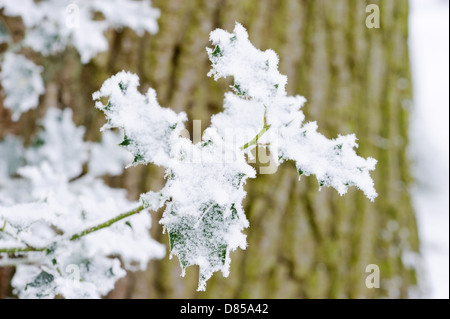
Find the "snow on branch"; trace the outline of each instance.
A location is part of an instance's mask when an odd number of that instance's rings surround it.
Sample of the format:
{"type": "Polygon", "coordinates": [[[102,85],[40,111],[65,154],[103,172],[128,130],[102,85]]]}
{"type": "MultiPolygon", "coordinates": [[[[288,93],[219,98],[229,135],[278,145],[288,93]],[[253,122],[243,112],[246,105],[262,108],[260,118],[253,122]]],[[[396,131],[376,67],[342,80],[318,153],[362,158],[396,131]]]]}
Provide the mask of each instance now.
{"type": "Polygon", "coordinates": [[[139,81],[137,75],[125,72],[121,72],[107,80],[99,91],[93,94],[93,98],[96,100],[107,97],[108,101],[105,105],[100,101],[96,101],[96,107],[100,109],[104,112],[108,122],[102,129],[113,128],[121,128],[124,132],[124,140],[120,145],[124,147],[132,153],[134,157],[132,165],[152,163],[159,165],[164,165],[169,159],[172,146],[176,141],[181,131],[185,128],[183,123],[187,118],[185,113],[177,114],[170,109],[161,107],[156,100],[156,92],[151,88],[144,96],[138,91],[139,81]]]}
{"type": "Polygon", "coordinates": [[[106,145],[109,140],[114,143],[121,137],[110,131],[101,144],[83,142],[84,128],[76,127],[72,121],[72,113],[70,109],[62,111],[51,108],[41,122],[43,129],[32,141],[31,146],[25,150],[20,140],[10,135],[0,143],[0,228],[0,266],[17,263],[17,270],[11,282],[15,293],[22,298],[54,298],[57,294],[69,298],[98,298],[110,291],[116,281],[126,274],[119,259],[111,256],[120,256],[125,268],[131,270],[145,270],[149,259],[162,258],[165,254],[164,248],[150,237],[151,218],[149,214],[140,213],[144,208],[135,209],[138,204],[127,199],[125,190],[108,187],[100,177],[106,173],[122,173],[116,167],[123,167],[129,158],[127,152],[118,150],[112,154],[104,149],[114,145],[106,145]],[[85,172],[85,164],[95,162],[92,158],[100,156],[110,164],[99,171],[97,166],[85,172]]]}

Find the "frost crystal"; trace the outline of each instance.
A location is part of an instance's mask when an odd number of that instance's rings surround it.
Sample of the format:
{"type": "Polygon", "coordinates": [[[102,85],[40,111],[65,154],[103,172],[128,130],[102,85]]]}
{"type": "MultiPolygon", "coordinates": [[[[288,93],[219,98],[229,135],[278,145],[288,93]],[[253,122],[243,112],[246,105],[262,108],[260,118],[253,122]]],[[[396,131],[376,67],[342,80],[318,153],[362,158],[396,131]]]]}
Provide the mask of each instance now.
{"type": "Polygon", "coordinates": [[[88,158],[88,145],[82,140],[85,133],[84,127],[76,127],[72,120],[72,109],[66,109],[62,111],[54,108],[50,108],[43,119],[40,123],[45,129],[37,134],[32,143],[32,147],[27,150],[26,154],[27,164],[33,166],[46,162],[51,166],[54,171],[61,175],[65,175],[68,180],[81,174],[83,164],[88,158]]]}
{"type": "Polygon", "coordinates": [[[179,257],[180,263],[183,269],[190,265],[199,265],[200,271],[199,290],[204,290],[208,279],[212,276],[213,272],[222,271],[224,276],[228,276],[230,263],[229,253],[237,248],[246,249],[246,237],[241,231],[249,225],[242,207],[242,202],[246,195],[243,185],[248,177],[255,177],[255,170],[247,164],[243,155],[237,152],[223,141],[213,128],[205,131],[203,141],[194,145],[188,140],[181,140],[172,160],[168,164],[168,181],[161,193],[164,198],[172,200],[167,202],[165,211],[160,222],[166,229],[169,235],[171,252],[179,257]]]}
{"type": "Polygon", "coordinates": [[[142,95],[137,89],[139,84],[139,80],[137,76],[133,74],[125,72],[121,72],[106,81],[98,92],[94,93],[93,98],[96,100],[106,97],[109,99],[106,106],[99,101],[95,105],[105,113],[108,122],[103,128],[121,128],[124,132],[124,139],[121,145],[131,152],[135,158],[132,165],[152,163],[159,165],[164,165],[169,159],[172,145],[177,139],[184,127],[183,122],[187,119],[184,113],[177,114],[173,111],[169,109],[160,107],[156,99],[156,93],[153,89],[149,89],[146,95],[142,95]]]}

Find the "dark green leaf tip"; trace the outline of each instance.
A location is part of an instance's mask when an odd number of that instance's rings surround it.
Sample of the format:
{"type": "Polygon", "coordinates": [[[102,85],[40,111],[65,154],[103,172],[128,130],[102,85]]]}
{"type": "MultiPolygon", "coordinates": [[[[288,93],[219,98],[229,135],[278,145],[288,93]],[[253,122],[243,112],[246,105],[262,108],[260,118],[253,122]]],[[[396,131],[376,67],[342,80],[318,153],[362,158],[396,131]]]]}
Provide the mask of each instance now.
{"type": "Polygon", "coordinates": [[[144,157],[140,154],[136,154],[134,158],[133,164],[140,163],[144,161],[144,157]]]}
{"type": "Polygon", "coordinates": [[[131,228],[132,230],[133,228],[133,227],[129,221],[127,221],[126,220],[125,225],[131,228]]]}
{"type": "Polygon", "coordinates": [[[112,104],[109,100],[108,102],[104,108],[104,110],[109,111],[111,110],[112,104]]]}
{"type": "Polygon", "coordinates": [[[44,271],[42,271],[39,274],[31,283],[27,284],[25,290],[29,287],[40,287],[45,286],[49,284],[54,280],[54,276],[44,271]]]}
{"type": "Polygon", "coordinates": [[[240,84],[236,83],[235,83],[233,87],[234,91],[235,91],[236,95],[241,96],[245,96],[246,94],[246,92],[241,88],[240,84]]]}
{"type": "Polygon", "coordinates": [[[124,139],[119,145],[120,146],[124,146],[122,147],[128,146],[132,143],[131,142],[127,136],[125,134],[124,139]]]}
{"type": "Polygon", "coordinates": [[[204,147],[209,146],[207,145],[211,145],[214,143],[210,140],[208,140],[203,142],[202,142],[201,146],[204,147]]]}
{"type": "Polygon", "coordinates": [[[125,94],[127,90],[128,86],[124,83],[123,82],[119,82],[119,84],[118,84],[121,91],[121,92],[125,94]]]}
{"type": "Polygon", "coordinates": [[[221,50],[220,46],[218,45],[217,44],[212,53],[213,58],[214,57],[221,57],[223,56],[223,52],[221,50]]]}

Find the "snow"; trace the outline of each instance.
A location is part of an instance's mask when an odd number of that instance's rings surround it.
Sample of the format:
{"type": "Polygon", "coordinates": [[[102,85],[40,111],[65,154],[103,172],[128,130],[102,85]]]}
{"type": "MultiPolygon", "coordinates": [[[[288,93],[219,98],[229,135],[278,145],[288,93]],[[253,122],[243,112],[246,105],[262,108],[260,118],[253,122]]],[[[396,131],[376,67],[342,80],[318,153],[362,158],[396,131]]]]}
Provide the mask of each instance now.
{"type": "Polygon", "coordinates": [[[414,85],[414,108],[412,113],[410,134],[411,140],[411,152],[414,162],[413,171],[417,180],[417,184],[413,190],[413,200],[417,213],[419,232],[421,237],[422,253],[425,265],[425,296],[431,298],[449,298],[449,120],[449,2],[440,0],[411,0],[410,33],[410,45],[414,85]]]}
{"type": "Polygon", "coordinates": [[[23,47],[28,47],[45,56],[61,53],[69,46],[73,46],[78,52],[82,63],[89,63],[98,53],[107,51],[109,47],[108,41],[105,34],[106,30],[113,28],[120,31],[125,27],[129,27],[141,36],[146,32],[153,34],[158,32],[157,20],[160,15],[159,9],[153,8],[150,0],[137,1],[123,0],[44,0],[40,1],[26,0],[17,1],[5,0],[0,0],[0,8],[5,15],[21,17],[26,29],[24,39],[16,43],[12,43],[7,29],[0,21],[0,43],[8,42],[8,48],[6,54],[0,54],[1,67],[2,71],[0,77],[6,96],[4,105],[12,111],[12,120],[17,121],[22,113],[38,106],[39,96],[45,92],[44,85],[40,75],[43,69],[19,54],[23,47]],[[101,13],[105,19],[100,20],[96,17],[96,13],[101,13]]]}
{"type": "Polygon", "coordinates": [[[105,131],[102,134],[102,140],[98,143],[91,143],[90,148],[89,171],[92,174],[96,176],[110,175],[115,176],[122,174],[123,171],[126,164],[132,161],[132,155],[124,149],[117,148],[123,139],[121,132],[105,131]]]}
{"type": "Polygon", "coordinates": [[[39,132],[34,140],[34,147],[28,149],[25,156],[28,165],[38,165],[44,162],[48,163],[54,171],[61,175],[65,176],[69,179],[74,178],[82,173],[82,165],[88,158],[88,145],[84,143],[83,138],[85,131],[85,127],[76,127],[72,120],[73,113],[71,109],[66,109],[62,111],[55,108],[50,108],[43,119],[38,122],[45,129],[39,132]]]}
{"type": "Polygon", "coordinates": [[[243,154],[236,152],[234,147],[226,144],[223,139],[213,128],[205,130],[203,142],[193,145],[190,140],[181,141],[178,146],[173,160],[169,163],[170,177],[161,193],[166,198],[172,200],[166,204],[166,209],[160,222],[168,231],[171,243],[171,252],[179,257],[182,268],[195,264],[200,266],[199,290],[205,290],[206,280],[210,278],[215,271],[222,271],[225,277],[228,276],[231,259],[229,254],[240,246],[243,250],[246,246],[246,236],[241,231],[249,225],[242,207],[242,202],[246,195],[243,185],[247,178],[255,178],[255,170],[248,165],[243,154]],[[202,159],[198,163],[192,159],[202,159]],[[225,162],[225,158],[234,160],[225,162]]]}
{"type": "Polygon", "coordinates": [[[211,123],[226,140],[229,143],[235,143],[236,147],[240,147],[242,146],[255,137],[264,125],[264,117],[265,113],[263,108],[260,103],[250,100],[242,99],[230,92],[225,94],[224,105],[224,111],[220,113],[213,115],[211,119],[211,123]]]}
{"type": "Polygon", "coordinates": [[[43,68],[34,64],[33,62],[25,58],[24,56],[9,52],[6,52],[4,56],[1,66],[0,80],[6,96],[4,100],[4,105],[12,111],[12,120],[17,121],[22,113],[37,107],[39,100],[39,96],[45,92],[44,84],[41,75],[43,68]]]}
{"type": "Polygon", "coordinates": [[[42,12],[34,10],[35,6],[34,0],[10,1],[12,0],[0,0],[0,8],[4,8],[4,13],[9,16],[21,16],[22,19],[25,25],[33,25],[37,23],[41,17],[42,12]]]}
{"type": "Polygon", "coordinates": [[[156,20],[160,17],[160,10],[152,7],[150,0],[138,1],[118,0],[100,1],[98,0],[93,2],[92,6],[105,16],[106,20],[110,21],[117,30],[125,27],[129,27],[135,31],[139,36],[143,36],[145,31],[151,34],[156,34],[159,28],[156,20]]]}
{"type": "Polygon", "coordinates": [[[171,254],[178,257],[184,275],[186,266],[199,265],[199,290],[205,290],[207,281],[215,272],[220,271],[227,277],[230,270],[230,253],[238,248],[245,249],[247,245],[244,230],[249,225],[242,207],[246,193],[243,187],[247,179],[256,177],[256,172],[246,161],[246,155],[258,145],[248,145],[258,134],[263,134],[257,142],[267,145],[278,161],[295,160],[299,175],[315,174],[321,186],[333,186],[342,195],[346,193],[348,186],[358,186],[371,201],[377,196],[372,179],[369,172],[375,169],[376,159],[359,157],[354,150],[357,146],[355,135],[340,136],[331,140],[317,132],[317,124],[313,122],[304,124],[304,115],[301,109],[307,99],[301,96],[287,96],[285,89],[287,77],[278,72],[278,57],[273,50],[261,51],[253,46],[244,27],[237,22],[233,34],[219,28],[211,32],[210,37],[213,47],[206,49],[212,64],[212,70],[207,74],[217,80],[231,75],[234,79],[233,92],[226,93],[223,112],[212,117],[212,125],[205,130],[201,141],[195,143],[180,136],[187,118],[184,113],[177,113],[158,104],[155,91],[150,88],[144,96],[138,90],[139,80],[136,75],[122,71],[105,81],[100,90],[92,95],[97,107],[105,113],[107,121],[104,128],[118,128],[124,131],[124,140],[121,144],[135,156],[134,165],[152,163],[166,168],[166,185],[162,190],[141,195],[143,205],[153,210],[166,206],[160,222],[169,236],[171,254]]]}
{"type": "Polygon", "coordinates": [[[281,162],[285,160],[295,160],[299,175],[315,174],[320,187],[325,186],[330,186],[334,188],[342,195],[346,193],[349,186],[355,186],[362,190],[367,197],[373,201],[377,196],[370,173],[375,168],[376,160],[372,158],[365,159],[358,156],[354,150],[357,146],[355,135],[341,136],[331,140],[317,132],[317,124],[313,122],[304,124],[305,117],[301,109],[306,102],[305,98],[301,96],[287,96],[285,88],[287,81],[287,77],[279,73],[278,68],[279,59],[276,53],[271,50],[262,51],[254,47],[249,40],[248,33],[242,25],[236,23],[233,34],[220,29],[211,32],[210,39],[215,48],[206,48],[212,65],[212,70],[207,74],[217,80],[231,75],[234,79],[233,89],[235,96],[225,95],[225,113],[213,116],[212,123],[219,131],[224,132],[231,129],[241,131],[235,132],[235,139],[239,140],[240,133],[245,127],[237,127],[242,123],[242,119],[251,119],[250,128],[258,132],[264,127],[269,128],[268,132],[260,139],[260,143],[269,145],[270,152],[281,162]]]}
{"type": "Polygon", "coordinates": [[[185,267],[196,264],[200,266],[199,290],[204,290],[208,279],[217,271],[221,271],[226,276],[229,272],[230,259],[229,254],[239,247],[246,248],[246,237],[241,231],[249,225],[241,206],[246,193],[243,188],[246,178],[256,176],[253,168],[246,163],[245,156],[232,145],[227,144],[215,128],[209,128],[204,132],[202,141],[196,144],[180,136],[187,116],[183,113],[177,113],[158,104],[155,91],[151,89],[143,96],[137,89],[140,81],[136,75],[122,71],[104,82],[100,90],[93,95],[94,99],[108,98],[106,105],[97,100],[96,107],[105,112],[107,123],[104,128],[118,128],[124,131],[124,141],[122,145],[136,157],[132,165],[151,163],[165,167],[167,182],[164,188],[158,192],[150,192],[141,196],[142,203],[154,210],[166,205],[163,217],[160,221],[169,235],[171,246],[171,254],[178,256],[184,273],[185,267]]]}
{"type": "MultiPolygon", "coordinates": [[[[109,256],[120,256],[125,268],[129,270],[145,270],[150,259],[165,257],[165,248],[150,237],[151,216],[145,211],[75,241],[70,240],[72,235],[116,217],[139,206],[138,202],[128,201],[126,190],[110,188],[100,179],[104,173],[120,173],[125,161],[129,156],[117,146],[117,133],[107,132],[101,144],[83,141],[85,129],[74,125],[72,121],[72,111],[50,108],[41,122],[43,130],[37,134],[29,148],[24,149],[20,139],[9,136],[0,143],[0,230],[0,248],[47,247],[46,251],[26,255],[26,265],[19,264],[12,280],[14,291],[20,298],[52,298],[59,294],[67,298],[100,298],[113,288],[116,281],[126,274],[118,259],[109,256]],[[76,267],[80,277],[76,282],[71,282],[70,274],[63,272],[66,267],[76,267]],[[98,157],[107,156],[108,165],[98,169],[98,157]],[[83,173],[83,168],[87,162],[92,170],[83,173]],[[108,156],[108,152],[114,146],[117,152],[108,156]]],[[[8,264],[9,258],[1,256],[0,264],[8,264]]]]}
{"type": "Polygon", "coordinates": [[[21,167],[24,163],[24,153],[23,142],[20,138],[10,135],[6,135],[0,145],[0,154],[3,154],[0,158],[0,186],[4,186],[1,181],[6,181],[7,177],[8,176],[16,174],[19,167],[21,167]]]}
{"type": "Polygon", "coordinates": [[[144,96],[138,91],[139,81],[137,75],[122,71],[105,81],[100,90],[93,94],[93,100],[99,100],[102,98],[108,98],[108,102],[105,106],[101,101],[96,101],[96,107],[103,111],[107,118],[108,122],[102,129],[113,128],[118,128],[124,131],[124,143],[121,144],[133,154],[135,159],[132,165],[148,163],[153,163],[157,165],[163,165],[170,159],[171,146],[177,139],[184,127],[183,123],[188,117],[183,113],[176,113],[170,109],[161,107],[158,103],[156,97],[156,92],[150,88],[144,96]]]}
{"type": "Polygon", "coordinates": [[[269,97],[285,93],[285,87],[287,83],[287,76],[279,74],[278,67],[279,60],[277,54],[272,50],[261,51],[253,46],[248,38],[248,34],[244,27],[237,22],[233,34],[220,29],[211,32],[210,39],[215,48],[206,48],[213,66],[212,70],[208,74],[208,76],[214,76],[215,80],[229,76],[233,76],[235,81],[235,91],[250,96],[259,101],[263,101],[269,97]]]}

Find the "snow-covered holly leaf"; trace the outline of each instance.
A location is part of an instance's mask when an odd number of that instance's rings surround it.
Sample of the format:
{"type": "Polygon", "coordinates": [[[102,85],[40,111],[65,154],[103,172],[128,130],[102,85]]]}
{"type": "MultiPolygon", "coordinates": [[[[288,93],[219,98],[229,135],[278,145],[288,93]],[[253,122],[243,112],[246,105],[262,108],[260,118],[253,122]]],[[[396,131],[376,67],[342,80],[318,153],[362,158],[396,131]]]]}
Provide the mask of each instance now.
{"type": "Polygon", "coordinates": [[[67,259],[65,263],[51,267],[48,265],[19,265],[12,281],[14,291],[20,298],[29,299],[52,299],[57,296],[61,296],[68,299],[85,299],[100,298],[114,288],[115,282],[125,276],[126,272],[120,267],[120,261],[115,258],[109,258],[102,256],[93,256],[88,259],[82,259],[82,256],[74,256],[67,259]]]}
{"type": "Polygon", "coordinates": [[[99,0],[94,0],[92,3],[92,8],[97,11],[101,12],[107,21],[116,29],[120,29],[126,27],[128,27],[135,31],[139,36],[143,36],[144,32],[147,32],[153,34],[157,33],[159,28],[156,20],[160,17],[160,10],[151,6],[151,1],[149,0],[140,1],[118,0],[111,0],[107,1],[99,0]]]}
{"type": "Polygon", "coordinates": [[[42,67],[36,65],[31,61],[27,59],[23,56],[15,53],[7,52],[4,56],[1,66],[0,78],[1,84],[6,96],[4,102],[5,107],[11,110],[12,114],[12,118],[15,122],[19,119],[21,114],[29,110],[37,107],[39,102],[39,96],[45,92],[44,84],[41,77],[42,67]]]}
{"type": "Polygon", "coordinates": [[[203,141],[193,145],[188,139],[180,142],[169,165],[167,177],[168,181],[161,194],[168,200],[164,214],[160,222],[168,232],[171,250],[171,254],[178,256],[182,269],[192,265],[198,265],[200,269],[199,290],[204,290],[208,279],[217,271],[221,271],[226,277],[229,273],[230,261],[230,253],[239,247],[245,250],[246,244],[246,236],[241,232],[249,225],[242,207],[242,202],[246,195],[243,186],[247,178],[256,176],[254,169],[247,164],[244,156],[231,147],[225,144],[221,137],[212,129],[205,130],[203,141]]]}
{"type": "Polygon", "coordinates": [[[206,282],[212,275],[215,271],[222,271],[225,277],[229,274],[230,259],[229,254],[232,248],[229,244],[230,236],[233,232],[239,232],[248,222],[240,220],[238,215],[233,205],[230,207],[222,207],[214,203],[209,203],[202,209],[200,217],[194,216],[178,215],[172,205],[168,205],[169,212],[165,214],[170,216],[170,222],[163,222],[169,235],[171,253],[177,256],[183,269],[191,265],[199,265],[200,269],[199,290],[205,290],[206,282]]]}
{"type": "Polygon", "coordinates": [[[186,119],[185,113],[176,113],[170,109],[161,107],[156,100],[156,92],[150,88],[144,96],[138,91],[139,81],[138,77],[133,74],[125,72],[120,72],[106,81],[98,92],[94,93],[93,97],[96,101],[107,97],[108,101],[105,105],[101,101],[97,101],[96,106],[104,112],[108,121],[104,128],[119,128],[124,131],[124,141],[120,144],[133,154],[134,158],[132,165],[152,163],[159,165],[164,165],[170,158],[171,147],[178,138],[184,127],[183,123],[186,119]]]}
{"type": "Polygon", "coordinates": [[[212,68],[208,75],[213,76],[216,80],[223,77],[232,76],[235,83],[233,87],[234,95],[227,94],[225,100],[225,112],[215,116],[212,122],[221,132],[227,129],[236,130],[243,129],[237,126],[242,122],[242,118],[248,119],[252,126],[259,125],[258,132],[264,128],[264,122],[270,128],[265,135],[260,138],[260,142],[268,145],[272,154],[281,161],[292,160],[296,162],[297,169],[306,175],[315,174],[320,186],[332,186],[342,195],[346,193],[348,186],[355,186],[362,190],[369,199],[373,200],[377,196],[372,179],[369,172],[375,169],[376,160],[372,158],[365,159],[357,155],[353,148],[357,147],[355,135],[339,136],[335,139],[328,139],[317,131],[317,126],[315,122],[303,123],[305,117],[301,109],[307,99],[301,96],[287,96],[285,88],[288,78],[278,72],[278,57],[275,52],[271,50],[261,51],[253,46],[244,27],[237,23],[233,33],[229,33],[220,29],[211,32],[210,39],[215,49],[207,49],[212,64],[212,68]]]}
{"type": "Polygon", "coordinates": [[[76,177],[82,172],[83,163],[88,160],[88,150],[89,145],[84,142],[85,127],[76,127],[72,119],[73,115],[73,111],[69,108],[62,110],[54,108],[49,108],[44,118],[39,121],[43,129],[35,137],[32,142],[31,146],[26,153],[27,165],[37,165],[45,161],[51,165],[52,169],[61,175],[65,175],[69,179],[76,177]]]}

